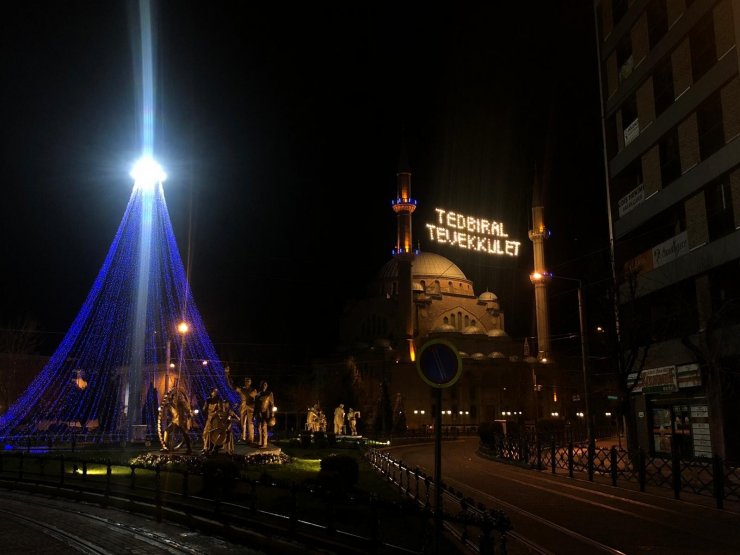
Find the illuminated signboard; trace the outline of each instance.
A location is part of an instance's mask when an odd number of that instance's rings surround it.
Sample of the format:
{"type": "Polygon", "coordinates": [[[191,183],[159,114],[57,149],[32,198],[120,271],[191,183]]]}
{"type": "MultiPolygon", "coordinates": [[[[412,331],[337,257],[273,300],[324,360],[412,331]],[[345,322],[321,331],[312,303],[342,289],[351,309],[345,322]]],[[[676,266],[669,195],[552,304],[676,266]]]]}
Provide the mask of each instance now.
{"type": "Polygon", "coordinates": [[[452,246],[467,250],[495,255],[518,256],[521,242],[510,239],[504,228],[504,224],[497,221],[469,216],[435,207],[437,215],[436,222],[426,224],[430,239],[435,242],[452,246]]]}

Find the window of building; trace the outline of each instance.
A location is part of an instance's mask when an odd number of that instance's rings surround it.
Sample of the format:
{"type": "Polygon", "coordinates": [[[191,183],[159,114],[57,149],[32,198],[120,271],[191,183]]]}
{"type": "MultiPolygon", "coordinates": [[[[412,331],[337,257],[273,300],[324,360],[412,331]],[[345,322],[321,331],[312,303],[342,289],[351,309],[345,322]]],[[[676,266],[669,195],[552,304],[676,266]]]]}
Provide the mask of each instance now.
{"type": "Polygon", "coordinates": [[[648,326],[644,331],[651,342],[658,342],[687,336],[697,332],[699,327],[695,282],[692,278],[661,289],[649,295],[640,298],[635,301],[638,312],[642,314],[641,323],[648,326]]]}
{"type": "Polygon", "coordinates": [[[666,0],[651,0],[646,7],[646,13],[648,25],[649,42],[649,46],[651,50],[653,49],[668,31],[667,11],[666,0]]]}
{"type": "Polygon", "coordinates": [[[614,26],[616,26],[622,18],[627,12],[628,8],[628,0],[612,0],[612,10],[614,26]]]}
{"type": "Polygon", "coordinates": [[[671,60],[671,57],[666,57],[657,64],[653,75],[653,85],[656,117],[658,117],[669,107],[674,103],[674,87],[671,60]]]}
{"type": "Polygon", "coordinates": [[[693,81],[696,83],[717,61],[716,56],[715,35],[714,31],[713,12],[710,10],[696,25],[689,34],[693,81]]]}
{"type": "Polygon", "coordinates": [[[677,129],[674,128],[663,136],[659,144],[659,149],[661,172],[661,181],[664,188],[677,179],[682,175],[680,153],[677,129]]]}
{"type": "Polygon", "coordinates": [[[714,240],[735,231],[733,206],[731,195],[731,190],[727,176],[721,179],[709,184],[705,189],[705,199],[708,229],[710,242],[714,240]]]}
{"type": "Polygon", "coordinates": [[[699,137],[700,156],[703,161],[725,145],[722,118],[722,110],[721,101],[719,93],[715,93],[709,97],[698,107],[696,112],[699,137]]]}
{"type": "Polygon", "coordinates": [[[642,168],[642,163],[640,158],[635,160],[615,177],[613,181],[613,194],[615,203],[613,208],[618,216],[622,217],[644,200],[644,192],[639,191],[640,187],[643,183],[642,168]]]}
{"type": "Polygon", "coordinates": [[[623,238],[617,246],[617,254],[621,265],[633,259],[646,253],[651,256],[651,252],[654,247],[686,230],[686,220],[684,202],[679,202],[651,218],[645,225],[635,230],[623,238]]]}
{"type": "Polygon", "coordinates": [[[636,99],[634,94],[625,100],[621,107],[624,141],[625,147],[636,138],[638,137],[640,132],[636,99]]]}
{"type": "Polygon", "coordinates": [[[627,34],[619,43],[616,50],[617,61],[617,65],[619,73],[619,81],[620,83],[627,79],[631,75],[634,68],[634,59],[632,51],[631,34],[627,34]]]}
{"type": "Polygon", "coordinates": [[[740,300],[740,263],[736,260],[713,270],[709,275],[710,285],[710,291],[712,306],[712,311],[715,315],[720,311],[722,311],[719,317],[719,324],[723,326],[740,324],[740,310],[728,310],[730,303],[737,304],[740,300]]]}

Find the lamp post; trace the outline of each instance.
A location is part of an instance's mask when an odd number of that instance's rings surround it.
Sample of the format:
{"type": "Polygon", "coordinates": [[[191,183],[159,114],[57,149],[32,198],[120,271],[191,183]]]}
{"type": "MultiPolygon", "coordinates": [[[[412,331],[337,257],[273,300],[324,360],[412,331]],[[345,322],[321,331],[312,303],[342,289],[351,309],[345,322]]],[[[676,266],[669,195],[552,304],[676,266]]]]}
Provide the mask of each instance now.
{"type": "Polygon", "coordinates": [[[184,360],[184,352],[185,338],[190,329],[188,323],[182,320],[177,326],[177,331],[181,337],[179,357],[178,376],[178,387],[179,385],[179,378],[181,377],[183,364],[184,360]]]}
{"type": "Polygon", "coordinates": [[[577,282],[577,290],[580,335],[582,368],[582,375],[584,391],[585,405],[586,434],[589,444],[593,442],[590,403],[590,399],[588,381],[587,358],[587,341],[585,333],[585,322],[582,281],[581,279],[572,278],[554,275],[546,272],[533,272],[530,276],[530,282],[535,283],[556,279],[577,282]]]}

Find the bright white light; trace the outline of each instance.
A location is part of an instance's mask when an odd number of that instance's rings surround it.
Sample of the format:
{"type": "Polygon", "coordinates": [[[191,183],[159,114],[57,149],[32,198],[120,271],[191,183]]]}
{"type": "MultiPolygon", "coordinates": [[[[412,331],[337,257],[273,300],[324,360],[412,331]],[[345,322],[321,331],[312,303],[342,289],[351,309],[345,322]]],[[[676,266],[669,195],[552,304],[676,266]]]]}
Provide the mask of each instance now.
{"type": "Polygon", "coordinates": [[[156,185],[165,181],[167,176],[160,165],[154,159],[145,156],[138,160],[135,164],[130,173],[131,176],[134,180],[136,185],[149,189],[153,188],[156,185]]]}

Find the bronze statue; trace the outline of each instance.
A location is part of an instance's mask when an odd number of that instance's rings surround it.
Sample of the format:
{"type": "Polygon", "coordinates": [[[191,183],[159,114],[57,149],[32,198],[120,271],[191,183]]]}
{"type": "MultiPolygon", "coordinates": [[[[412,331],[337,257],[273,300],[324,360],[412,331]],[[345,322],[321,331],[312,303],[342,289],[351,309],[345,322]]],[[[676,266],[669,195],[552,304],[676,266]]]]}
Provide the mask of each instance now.
{"type": "Polygon", "coordinates": [[[347,419],[349,423],[350,432],[353,437],[357,435],[356,423],[357,425],[357,420],[360,416],[360,412],[352,409],[354,408],[349,408],[349,410],[347,413],[347,419]]]}
{"type": "Polygon", "coordinates": [[[306,430],[310,432],[315,432],[319,431],[319,415],[320,411],[318,408],[318,404],[312,407],[308,407],[306,427],[306,430]]]}
{"type": "Polygon", "coordinates": [[[343,404],[341,404],[334,410],[334,434],[339,435],[343,433],[345,413],[343,404]]]}
{"type": "Polygon", "coordinates": [[[203,440],[203,454],[208,454],[213,450],[214,446],[211,436],[213,431],[221,429],[220,414],[222,410],[223,401],[220,396],[217,387],[211,390],[210,396],[205,402],[203,409],[206,420],[202,436],[203,440]]]}
{"type": "Polygon", "coordinates": [[[273,410],[275,406],[273,393],[269,389],[267,382],[263,380],[260,385],[260,388],[256,398],[257,417],[259,432],[259,448],[267,448],[268,436],[268,426],[274,425],[273,410]]]}
{"type": "Polygon", "coordinates": [[[161,436],[162,451],[173,451],[185,445],[187,454],[191,454],[191,442],[189,434],[192,424],[192,413],[189,400],[185,392],[176,385],[164,395],[162,404],[159,414],[159,422],[160,430],[164,430],[162,438],[161,436]],[[169,423],[165,422],[169,417],[169,423]]]}
{"type": "Polygon", "coordinates": [[[240,415],[241,441],[248,441],[252,444],[255,443],[254,425],[253,418],[254,420],[255,399],[257,395],[257,390],[251,386],[251,378],[245,378],[243,387],[237,387],[236,390],[240,396],[241,400],[240,407],[240,415]]]}

